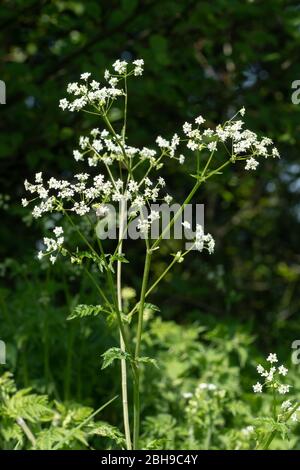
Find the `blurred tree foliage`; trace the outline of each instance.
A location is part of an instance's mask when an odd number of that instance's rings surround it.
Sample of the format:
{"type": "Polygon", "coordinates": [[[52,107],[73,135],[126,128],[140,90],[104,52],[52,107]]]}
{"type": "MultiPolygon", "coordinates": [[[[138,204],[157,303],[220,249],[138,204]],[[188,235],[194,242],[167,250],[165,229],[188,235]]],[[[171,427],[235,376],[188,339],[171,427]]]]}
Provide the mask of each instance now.
{"type": "MultiPolygon", "coordinates": [[[[209,125],[217,124],[245,105],[247,126],[274,139],[281,152],[281,161],[267,161],[254,173],[248,174],[242,169],[233,168],[206,186],[195,202],[205,202],[206,229],[216,237],[217,247],[215,256],[190,257],[182,273],[182,265],[170,276],[155,300],[161,307],[163,317],[181,323],[201,320],[202,324],[230,321],[228,329],[245,322],[257,335],[262,348],[268,350],[275,342],[288,357],[291,342],[300,332],[298,321],[300,261],[298,237],[300,218],[299,194],[300,184],[299,144],[300,107],[291,103],[292,82],[300,78],[299,50],[300,40],[300,6],[298,2],[282,0],[183,0],[112,0],[108,2],[93,0],[2,0],[0,20],[1,78],[7,85],[7,105],[1,105],[0,139],[1,193],[10,195],[9,209],[1,213],[2,303],[10,306],[9,316],[13,329],[15,318],[24,323],[16,328],[25,334],[29,319],[34,323],[40,321],[35,305],[26,307],[41,289],[40,282],[55,307],[39,306],[44,328],[52,328],[53,336],[59,324],[53,322],[52,308],[64,307],[68,295],[61,285],[53,287],[60,277],[53,268],[50,281],[44,269],[36,285],[37,263],[28,264],[40,232],[35,225],[29,229],[21,220],[28,212],[18,206],[23,193],[23,180],[37,171],[44,171],[50,176],[66,175],[73,167],[72,149],[76,147],[78,135],[96,124],[93,118],[62,112],[58,108],[58,100],[64,96],[67,83],[76,80],[81,72],[88,71],[99,77],[108,64],[120,57],[126,59],[145,58],[145,75],[130,92],[129,133],[132,145],[149,145],[158,134],[168,137],[184,122],[200,114],[206,117],[209,125]],[[24,275],[32,292],[24,299],[24,275]]],[[[186,194],[191,182],[175,164],[167,178],[170,192],[179,196],[186,194]]],[[[127,285],[138,288],[140,280],[137,245],[131,244],[136,263],[127,268],[127,285]]],[[[48,344],[44,353],[44,372],[49,379],[48,349],[54,346],[48,344]]],[[[155,275],[163,269],[165,261],[163,254],[154,267],[155,275]]],[[[60,321],[68,332],[68,340],[77,343],[63,317],[60,321]]],[[[122,111],[114,109],[116,125],[122,111]]],[[[65,397],[70,392],[65,377],[65,397]]],[[[180,242],[169,242],[175,250],[180,242]]],[[[26,384],[26,365],[22,364],[26,384]]],[[[78,283],[74,282],[74,291],[78,291],[78,283]]]]}

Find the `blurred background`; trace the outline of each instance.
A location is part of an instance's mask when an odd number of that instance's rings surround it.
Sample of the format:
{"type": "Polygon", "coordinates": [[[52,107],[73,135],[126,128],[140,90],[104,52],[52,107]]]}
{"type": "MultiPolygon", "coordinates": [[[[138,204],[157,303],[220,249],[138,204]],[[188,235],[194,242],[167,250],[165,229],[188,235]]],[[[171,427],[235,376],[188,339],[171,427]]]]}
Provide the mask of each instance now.
{"type": "MultiPolygon", "coordinates": [[[[299,307],[300,252],[299,247],[300,204],[300,172],[299,155],[300,105],[292,103],[292,82],[300,79],[300,4],[295,1],[278,0],[184,1],[125,0],[105,2],[94,0],[2,0],[0,13],[1,59],[0,79],[6,83],[6,104],[0,106],[1,223],[0,242],[0,338],[7,344],[7,365],[0,368],[12,371],[19,387],[34,387],[37,391],[66,402],[73,401],[98,406],[118,391],[117,367],[101,372],[101,353],[118,340],[114,330],[98,319],[67,321],[71,308],[78,303],[97,304],[97,294],[82,275],[66,265],[41,266],[34,256],[45,225],[31,221],[28,208],[21,208],[20,201],[24,196],[23,181],[40,170],[51,176],[67,176],[73,169],[72,149],[76,148],[78,135],[97,124],[94,118],[60,111],[57,101],[64,96],[67,83],[77,80],[80,73],[89,71],[99,80],[105,68],[118,58],[130,61],[140,57],[146,61],[143,79],[131,81],[128,132],[130,145],[150,146],[158,134],[170,137],[185,122],[202,113],[211,126],[225,120],[244,105],[246,127],[274,139],[282,159],[262,162],[256,172],[245,172],[241,165],[233,166],[219,178],[209,181],[194,202],[205,203],[205,227],[216,239],[215,255],[191,256],[171,273],[150,301],[160,306],[160,312],[149,312],[148,331],[145,337],[147,355],[158,355],[162,365],[159,371],[150,371],[143,407],[145,432],[163,438],[164,428],[175,430],[170,438],[175,446],[179,426],[183,426],[184,404],[180,412],[178,398],[205,377],[228,385],[235,397],[249,396],[255,375],[254,363],[273,350],[290,366],[291,342],[300,338],[299,307]]],[[[175,165],[167,170],[168,191],[180,200],[187,194],[192,183],[184,168],[175,165]]],[[[139,290],[143,248],[130,244],[129,249],[136,262],[125,269],[125,286],[139,290]]],[[[153,267],[152,276],[161,272],[168,261],[168,253],[180,248],[177,242],[166,242],[153,267]]],[[[104,417],[111,423],[118,424],[119,416],[111,407],[104,417]]],[[[117,126],[121,111],[116,107],[114,111],[117,126]]],[[[298,368],[294,367],[294,381],[299,383],[298,368]]],[[[223,416],[222,427],[234,414],[231,409],[231,417],[223,416]]],[[[128,302],[134,292],[127,289],[128,302]]]]}

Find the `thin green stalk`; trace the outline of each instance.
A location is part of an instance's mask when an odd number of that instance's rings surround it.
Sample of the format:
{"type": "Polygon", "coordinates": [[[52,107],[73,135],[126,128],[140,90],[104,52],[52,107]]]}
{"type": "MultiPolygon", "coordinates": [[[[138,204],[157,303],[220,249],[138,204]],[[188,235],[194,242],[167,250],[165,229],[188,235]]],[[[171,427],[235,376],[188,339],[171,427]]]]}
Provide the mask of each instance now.
{"type": "Polygon", "coordinates": [[[83,427],[83,426],[87,425],[89,421],[95,417],[95,416],[109,405],[115,400],[119,397],[117,395],[103,405],[90,415],[76,427],[71,429],[67,432],[65,434],[59,442],[54,446],[52,450],[57,450],[66,442],[73,436],[76,435],[77,431],[83,427]]]}
{"type": "Polygon", "coordinates": [[[202,176],[205,176],[205,173],[209,166],[211,162],[212,158],[214,154],[214,151],[212,151],[209,157],[203,170],[201,173],[202,176]]]}
{"type": "MultiPolygon", "coordinates": [[[[163,279],[177,261],[178,260],[174,257],[172,261],[169,265],[163,272],[150,287],[147,291],[145,295],[145,300],[155,288],[163,279]]],[[[138,302],[128,314],[128,317],[131,318],[131,317],[136,310],[138,309],[139,305],[139,303],[138,302]]]]}
{"type": "Polygon", "coordinates": [[[134,450],[138,449],[139,443],[140,415],[140,379],[139,358],[141,346],[141,340],[142,338],[143,326],[144,306],[147,287],[151,262],[151,250],[147,249],[146,254],[144,270],[139,305],[139,310],[137,332],[136,340],[135,357],[135,361],[134,390],[134,419],[133,442],[133,448],[134,450]]]}
{"type": "Polygon", "coordinates": [[[130,353],[130,346],[128,341],[126,332],[124,326],[121,314],[121,311],[119,310],[117,296],[115,291],[115,287],[113,279],[111,270],[108,265],[106,259],[102,245],[102,244],[99,238],[97,238],[98,243],[106,266],[106,269],[109,286],[115,308],[115,312],[117,316],[117,320],[119,329],[121,331],[123,340],[126,347],[126,351],[130,353]]]}
{"type": "Polygon", "coordinates": [[[122,132],[122,138],[125,145],[126,130],[127,126],[127,117],[128,101],[127,78],[125,74],[124,81],[125,96],[124,111],[124,120],[122,132]]]}
{"type": "MultiPolygon", "coordinates": [[[[122,395],[123,416],[124,424],[125,435],[127,450],[131,450],[132,448],[130,428],[129,418],[128,403],[127,378],[127,368],[126,359],[121,359],[121,373],[122,395]]],[[[125,200],[122,198],[120,202],[119,225],[119,232],[118,255],[122,256],[123,238],[124,227],[125,207],[125,200]]],[[[117,298],[118,308],[119,312],[122,312],[122,263],[119,259],[117,262],[117,298]]],[[[122,352],[126,352],[125,344],[120,330],[120,348],[122,352]]]]}
{"type": "Polygon", "coordinates": [[[192,198],[199,188],[202,182],[202,180],[197,180],[196,184],[194,186],[189,194],[181,206],[173,217],[169,223],[162,232],[161,234],[153,244],[152,246],[152,250],[157,247],[160,242],[173,226],[182,213],[186,205],[190,202],[192,198]]]}
{"type": "MultiPolygon", "coordinates": [[[[122,320],[120,311],[119,310],[117,306],[116,296],[114,291],[114,287],[113,283],[110,269],[108,267],[107,272],[109,284],[113,297],[114,302],[116,307],[116,311],[118,324],[121,331],[124,342],[126,346],[127,351],[129,351],[129,346],[127,341],[126,340],[126,334],[122,320]]],[[[78,228],[73,222],[70,216],[65,212],[65,214],[68,220],[78,233],[82,239],[99,260],[100,260],[100,258],[98,254],[86,238],[78,228]]],[[[104,261],[106,262],[106,260],[100,240],[97,238],[101,252],[103,256],[104,261]]],[[[99,293],[102,290],[98,287],[99,293]]],[[[106,265],[107,267],[107,262],[106,265]]],[[[102,296],[103,298],[103,293],[102,296]]]]}
{"type": "MultiPolygon", "coordinates": [[[[104,113],[102,117],[107,127],[113,135],[115,137],[116,141],[118,144],[124,157],[124,163],[129,172],[130,172],[130,168],[128,168],[127,161],[127,157],[124,146],[122,142],[118,137],[106,114],[104,113]]],[[[120,176],[122,180],[122,171],[120,175],[120,176]]],[[[120,166],[120,172],[121,170],[121,164],[120,166]]]]}
{"type": "Polygon", "coordinates": [[[97,290],[104,301],[106,303],[109,305],[110,305],[110,303],[104,292],[100,287],[94,277],[89,271],[88,269],[84,268],[84,269],[86,273],[89,277],[97,290]]]}
{"type": "Polygon", "coordinates": [[[226,162],[216,169],[212,171],[206,176],[204,176],[200,179],[198,179],[196,183],[187,197],[181,206],[173,217],[169,223],[162,232],[158,239],[154,242],[152,246],[152,250],[155,249],[163,238],[169,231],[171,229],[182,213],[185,207],[191,200],[203,182],[205,181],[215,174],[219,172],[229,164],[230,164],[230,160],[226,161],[226,162]]]}
{"type": "Polygon", "coordinates": [[[161,281],[166,275],[177,261],[176,257],[174,257],[172,261],[169,265],[157,279],[150,287],[147,291],[145,297],[146,298],[155,288],[161,281]]]}

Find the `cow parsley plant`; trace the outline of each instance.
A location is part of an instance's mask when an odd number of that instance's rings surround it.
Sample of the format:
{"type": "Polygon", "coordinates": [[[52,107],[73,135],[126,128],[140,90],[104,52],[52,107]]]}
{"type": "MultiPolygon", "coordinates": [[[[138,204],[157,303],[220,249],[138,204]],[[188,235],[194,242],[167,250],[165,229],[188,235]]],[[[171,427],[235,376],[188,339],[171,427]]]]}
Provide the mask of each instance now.
{"type": "MultiPolygon", "coordinates": [[[[151,279],[151,262],[164,242],[165,237],[183,214],[186,207],[206,181],[221,174],[228,166],[240,164],[248,171],[255,171],[263,159],[279,157],[279,152],[268,137],[260,137],[254,132],[246,128],[243,120],[245,109],[241,109],[231,118],[222,124],[212,126],[201,116],[196,116],[193,122],[185,122],[180,130],[170,137],[158,136],[150,147],[137,148],[127,134],[128,94],[129,81],[143,75],[144,61],[139,59],[129,63],[123,60],[117,60],[100,81],[91,77],[89,72],[82,73],[78,81],[67,85],[67,96],[60,100],[59,107],[63,112],[86,113],[94,117],[95,123],[92,129],[80,136],[73,152],[74,165],[81,168],[69,179],[44,175],[39,171],[32,182],[25,181],[25,187],[30,196],[22,200],[23,206],[33,205],[32,214],[34,218],[49,217],[59,222],[50,232],[37,255],[40,260],[49,259],[51,264],[61,259],[69,259],[71,263],[83,266],[92,283],[97,286],[102,303],[96,312],[108,312],[117,322],[120,339],[120,347],[110,349],[104,353],[104,368],[116,359],[120,359],[124,427],[127,449],[139,449],[140,423],[140,389],[141,363],[154,361],[140,356],[144,325],[143,321],[146,301],[175,263],[181,263],[192,250],[213,254],[215,246],[213,235],[205,233],[202,225],[198,223],[190,247],[172,255],[168,267],[155,279],[151,279]],[[131,221],[135,221],[136,229],[145,248],[144,268],[137,302],[129,312],[125,312],[122,291],[123,264],[127,262],[125,234],[131,221]],[[163,204],[170,207],[174,200],[167,190],[168,184],[161,172],[166,176],[168,165],[175,163],[194,168],[190,175],[190,187],[184,201],[175,201],[180,205],[165,227],[160,225],[161,214],[152,204],[163,204]],[[108,248],[106,241],[99,236],[99,220],[109,220],[113,213],[116,208],[118,229],[114,249],[108,248]],[[123,105],[123,117],[121,126],[113,124],[111,117],[112,108],[117,100],[123,105]],[[133,385],[133,402],[129,399],[127,390],[129,379],[133,385]],[[151,229],[155,223],[160,228],[156,238],[151,238],[151,229]],[[77,237],[66,236],[68,225],[77,237]],[[99,279],[104,273],[107,279],[105,284],[99,279]]],[[[183,219],[182,224],[184,229],[190,229],[191,222],[183,219]]],[[[256,384],[254,392],[260,392],[263,384],[256,384]]],[[[85,315],[89,313],[89,308],[85,308],[85,315]]]]}

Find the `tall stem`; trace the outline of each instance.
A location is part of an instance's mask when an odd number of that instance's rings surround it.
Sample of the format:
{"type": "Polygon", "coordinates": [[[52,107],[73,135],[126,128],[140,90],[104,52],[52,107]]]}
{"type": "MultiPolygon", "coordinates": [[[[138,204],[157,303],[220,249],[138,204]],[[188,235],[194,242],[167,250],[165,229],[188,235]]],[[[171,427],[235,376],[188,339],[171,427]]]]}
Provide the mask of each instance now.
{"type": "Polygon", "coordinates": [[[134,419],[133,442],[133,447],[135,450],[138,449],[139,439],[140,417],[140,378],[139,359],[143,327],[143,321],[144,307],[147,288],[149,276],[150,267],[151,263],[151,251],[147,248],[143,277],[142,283],[141,294],[139,304],[138,322],[136,342],[135,355],[135,362],[134,387],[134,419]]]}
{"type": "MultiPolygon", "coordinates": [[[[129,420],[128,403],[127,378],[127,367],[125,359],[121,359],[121,374],[122,392],[122,396],[123,416],[127,451],[132,449],[129,420]]],[[[124,226],[125,208],[125,200],[122,198],[120,202],[119,223],[119,233],[118,254],[120,257],[122,253],[123,237],[124,226]]],[[[122,294],[121,290],[122,286],[122,263],[119,259],[117,262],[117,297],[118,307],[120,314],[122,311],[122,294]]],[[[119,333],[120,339],[120,348],[122,352],[125,352],[126,350],[125,344],[123,338],[121,330],[119,333]]]]}
{"type": "Polygon", "coordinates": [[[169,223],[162,232],[161,234],[153,244],[152,249],[156,248],[159,244],[160,242],[173,226],[180,216],[184,210],[186,205],[189,203],[192,198],[199,188],[202,182],[201,180],[198,180],[185,200],[181,206],[175,214],[169,223]]]}

